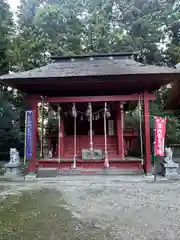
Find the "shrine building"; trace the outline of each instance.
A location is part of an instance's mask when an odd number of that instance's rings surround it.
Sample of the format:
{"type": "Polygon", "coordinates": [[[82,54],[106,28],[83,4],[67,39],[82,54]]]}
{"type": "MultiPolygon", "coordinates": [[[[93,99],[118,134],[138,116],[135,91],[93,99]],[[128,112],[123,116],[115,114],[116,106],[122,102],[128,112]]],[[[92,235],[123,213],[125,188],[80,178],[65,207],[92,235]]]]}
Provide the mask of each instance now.
{"type": "Polygon", "coordinates": [[[178,72],[174,69],[169,68],[143,64],[134,60],[135,53],[118,53],[116,54],[106,54],[79,56],[51,57],[51,62],[45,66],[28,71],[4,75],[0,77],[1,81],[10,86],[17,89],[26,94],[26,99],[29,104],[29,110],[32,110],[34,125],[33,123],[32,157],[29,161],[29,173],[36,173],[38,168],[77,169],[91,168],[95,169],[114,168],[131,169],[142,172],[151,173],[150,119],[149,121],[149,102],[155,100],[154,92],[162,86],[174,81],[177,77],[178,72]],[[128,111],[138,108],[139,115],[139,130],[126,128],[125,120],[125,116],[128,111]],[[51,111],[51,121],[44,123],[46,117],[41,115],[41,126],[38,125],[39,121],[38,104],[48,109],[48,115],[51,111]],[[139,156],[133,156],[133,150],[139,150],[139,156]]]}

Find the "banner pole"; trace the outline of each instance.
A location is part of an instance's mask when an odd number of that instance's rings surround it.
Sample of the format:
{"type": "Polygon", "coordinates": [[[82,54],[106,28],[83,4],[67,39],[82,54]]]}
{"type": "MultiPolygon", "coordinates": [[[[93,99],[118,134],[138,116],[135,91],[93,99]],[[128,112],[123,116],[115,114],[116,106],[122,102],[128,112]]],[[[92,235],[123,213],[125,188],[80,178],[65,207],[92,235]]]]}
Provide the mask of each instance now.
{"type": "Polygon", "coordinates": [[[156,181],[157,173],[157,165],[158,157],[164,157],[165,140],[166,128],[166,116],[165,118],[159,117],[155,117],[154,126],[154,155],[153,153],[154,159],[154,181],[156,181]]]}
{"type": "Polygon", "coordinates": [[[25,133],[24,140],[24,181],[25,179],[25,173],[26,159],[26,155],[27,141],[27,136],[26,138],[27,132],[27,110],[25,113],[25,128],[24,135],[25,133]]]}
{"type": "Polygon", "coordinates": [[[61,108],[59,105],[57,110],[58,114],[58,156],[59,154],[58,158],[60,164],[61,158],[61,108]]]}
{"type": "Polygon", "coordinates": [[[154,142],[153,149],[153,156],[154,170],[154,181],[156,181],[156,169],[155,154],[155,145],[156,143],[155,142],[156,138],[155,140],[156,132],[156,117],[154,117],[154,121],[153,126],[154,124],[153,132],[154,136],[153,137],[154,141],[153,144],[154,142]]]}

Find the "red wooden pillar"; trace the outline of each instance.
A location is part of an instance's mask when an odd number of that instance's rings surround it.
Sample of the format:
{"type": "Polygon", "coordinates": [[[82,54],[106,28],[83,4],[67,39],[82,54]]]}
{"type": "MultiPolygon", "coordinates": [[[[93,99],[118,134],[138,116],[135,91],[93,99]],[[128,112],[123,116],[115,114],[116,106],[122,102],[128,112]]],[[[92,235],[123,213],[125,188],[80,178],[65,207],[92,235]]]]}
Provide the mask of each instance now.
{"type": "Polygon", "coordinates": [[[120,115],[120,111],[119,104],[117,104],[116,109],[116,130],[117,144],[117,151],[118,155],[122,156],[121,155],[121,143],[120,132],[121,120],[120,115]]]}
{"type": "Polygon", "coordinates": [[[63,157],[64,155],[64,120],[63,119],[59,120],[61,121],[60,124],[59,132],[58,147],[58,157],[63,157]]]}
{"type": "Polygon", "coordinates": [[[149,112],[149,105],[148,94],[146,91],[144,94],[144,122],[145,138],[145,156],[144,169],[146,173],[150,173],[152,172],[151,159],[151,154],[150,137],[150,129],[149,112]]]}
{"type": "Polygon", "coordinates": [[[35,174],[36,172],[36,157],[37,141],[37,120],[38,116],[37,109],[37,103],[36,99],[31,99],[29,103],[30,103],[31,108],[33,115],[33,127],[32,132],[33,130],[32,137],[33,135],[32,145],[33,143],[32,152],[32,158],[33,159],[29,160],[29,174],[35,174]]]}
{"type": "Polygon", "coordinates": [[[123,106],[119,103],[117,104],[116,113],[116,127],[117,143],[117,148],[118,156],[119,154],[121,158],[124,158],[124,145],[123,128],[122,126],[123,122],[123,106]]]}

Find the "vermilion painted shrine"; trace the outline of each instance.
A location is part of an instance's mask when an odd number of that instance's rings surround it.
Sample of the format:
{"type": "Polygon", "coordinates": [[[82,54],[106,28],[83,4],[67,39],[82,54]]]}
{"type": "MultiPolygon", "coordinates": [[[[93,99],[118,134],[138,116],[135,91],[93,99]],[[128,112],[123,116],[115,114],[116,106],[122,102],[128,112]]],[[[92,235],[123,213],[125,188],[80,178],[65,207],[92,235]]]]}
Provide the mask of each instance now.
{"type": "Polygon", "coordinates": [[[63,57],[52,57],[51,63],[45,66],[28,71],[6,75],[1,77],[1,81],[27,94],[27,100],[33,113],[34,122],[33,129],[33,155],[30,161],[29,172],[36,172],[38,167],[75,168],[102,168],[106,167],[115,168],[128,168],[145,171],[147,173],[151,172],[151,154],[150,137],[149,114],[149,102],[156,99],[152,92],[158,89],[163,85],[170,83],[176,79],[177,73],[175,69],[142,64],[133,60],[134,53],[121,53],[117,54],[108,54],[81,56],[63,57]],[[43,139],[41,143],[40,159],[37,155],[38,136],[37,125],[38,117],[37,104],[42,101],[50,104],[51,108],[55,110],[58,121],[58,129],[49,128],[48,138],[48,149],[45,154],[43,147],[43,139]],[[133,129],[126,129],[124,125],[124,113],[138,104],[143,108],[140,117],[143,125],[140,127],[142,138],[140,139],[137,132],[133,129]],[[141,156],[138,158],[129,155],[130,150],[141,147],[141,156]],[[48,156],[50,151],[53,156],[48,156]]]}

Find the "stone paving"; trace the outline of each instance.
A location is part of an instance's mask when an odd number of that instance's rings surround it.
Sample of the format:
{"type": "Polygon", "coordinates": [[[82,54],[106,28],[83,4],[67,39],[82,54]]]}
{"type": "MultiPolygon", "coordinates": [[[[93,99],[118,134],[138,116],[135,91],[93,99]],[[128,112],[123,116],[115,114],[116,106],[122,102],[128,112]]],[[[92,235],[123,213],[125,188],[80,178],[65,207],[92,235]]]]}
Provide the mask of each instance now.
{"type": "Polygon", "coordinates": [[[110,179],[104,178],[104,179],[85,181],[80,183],[76,181],[69,185],[69,181],[65,182],[63,190],[60,186],[62,193],[63,191],[71,206],[71,211],[84,221],[91,222],[97,227],[102,228],[106,237],[105,239],[137,239],[180,239],[180,193],[179,182],[171,183],[160,182],[158,183],[126,182],[110,179]]]}
{"type": "MultiPolygon", "coordinates": [[[[180,182],[157,181],[156,183],[148,183],[144,181],[142,177],[132,177],[128,176],[124,177],[108,176],[61,176],[60,178],[54,179],[44,179],[24,182],[20,180],[16,182],[1,182],[0,184],[9,190],[3,192],[4,196],[8,194],[13,194],[38,189],[48,188],[55,191],[59,191],[63,197],[64,206],[72,215],[77,221],[84,224],[76,224],[74,231],[78,234],[76,239],[121,240],[129,240],[133,239],[138,240],[144,239],[151,240],[176,240],[180,240],[180,182]],[[90,230],[93,235],[88,235],[90,230]]],[[[52,194],[52,204],[54,202],[52,194]]]]}

